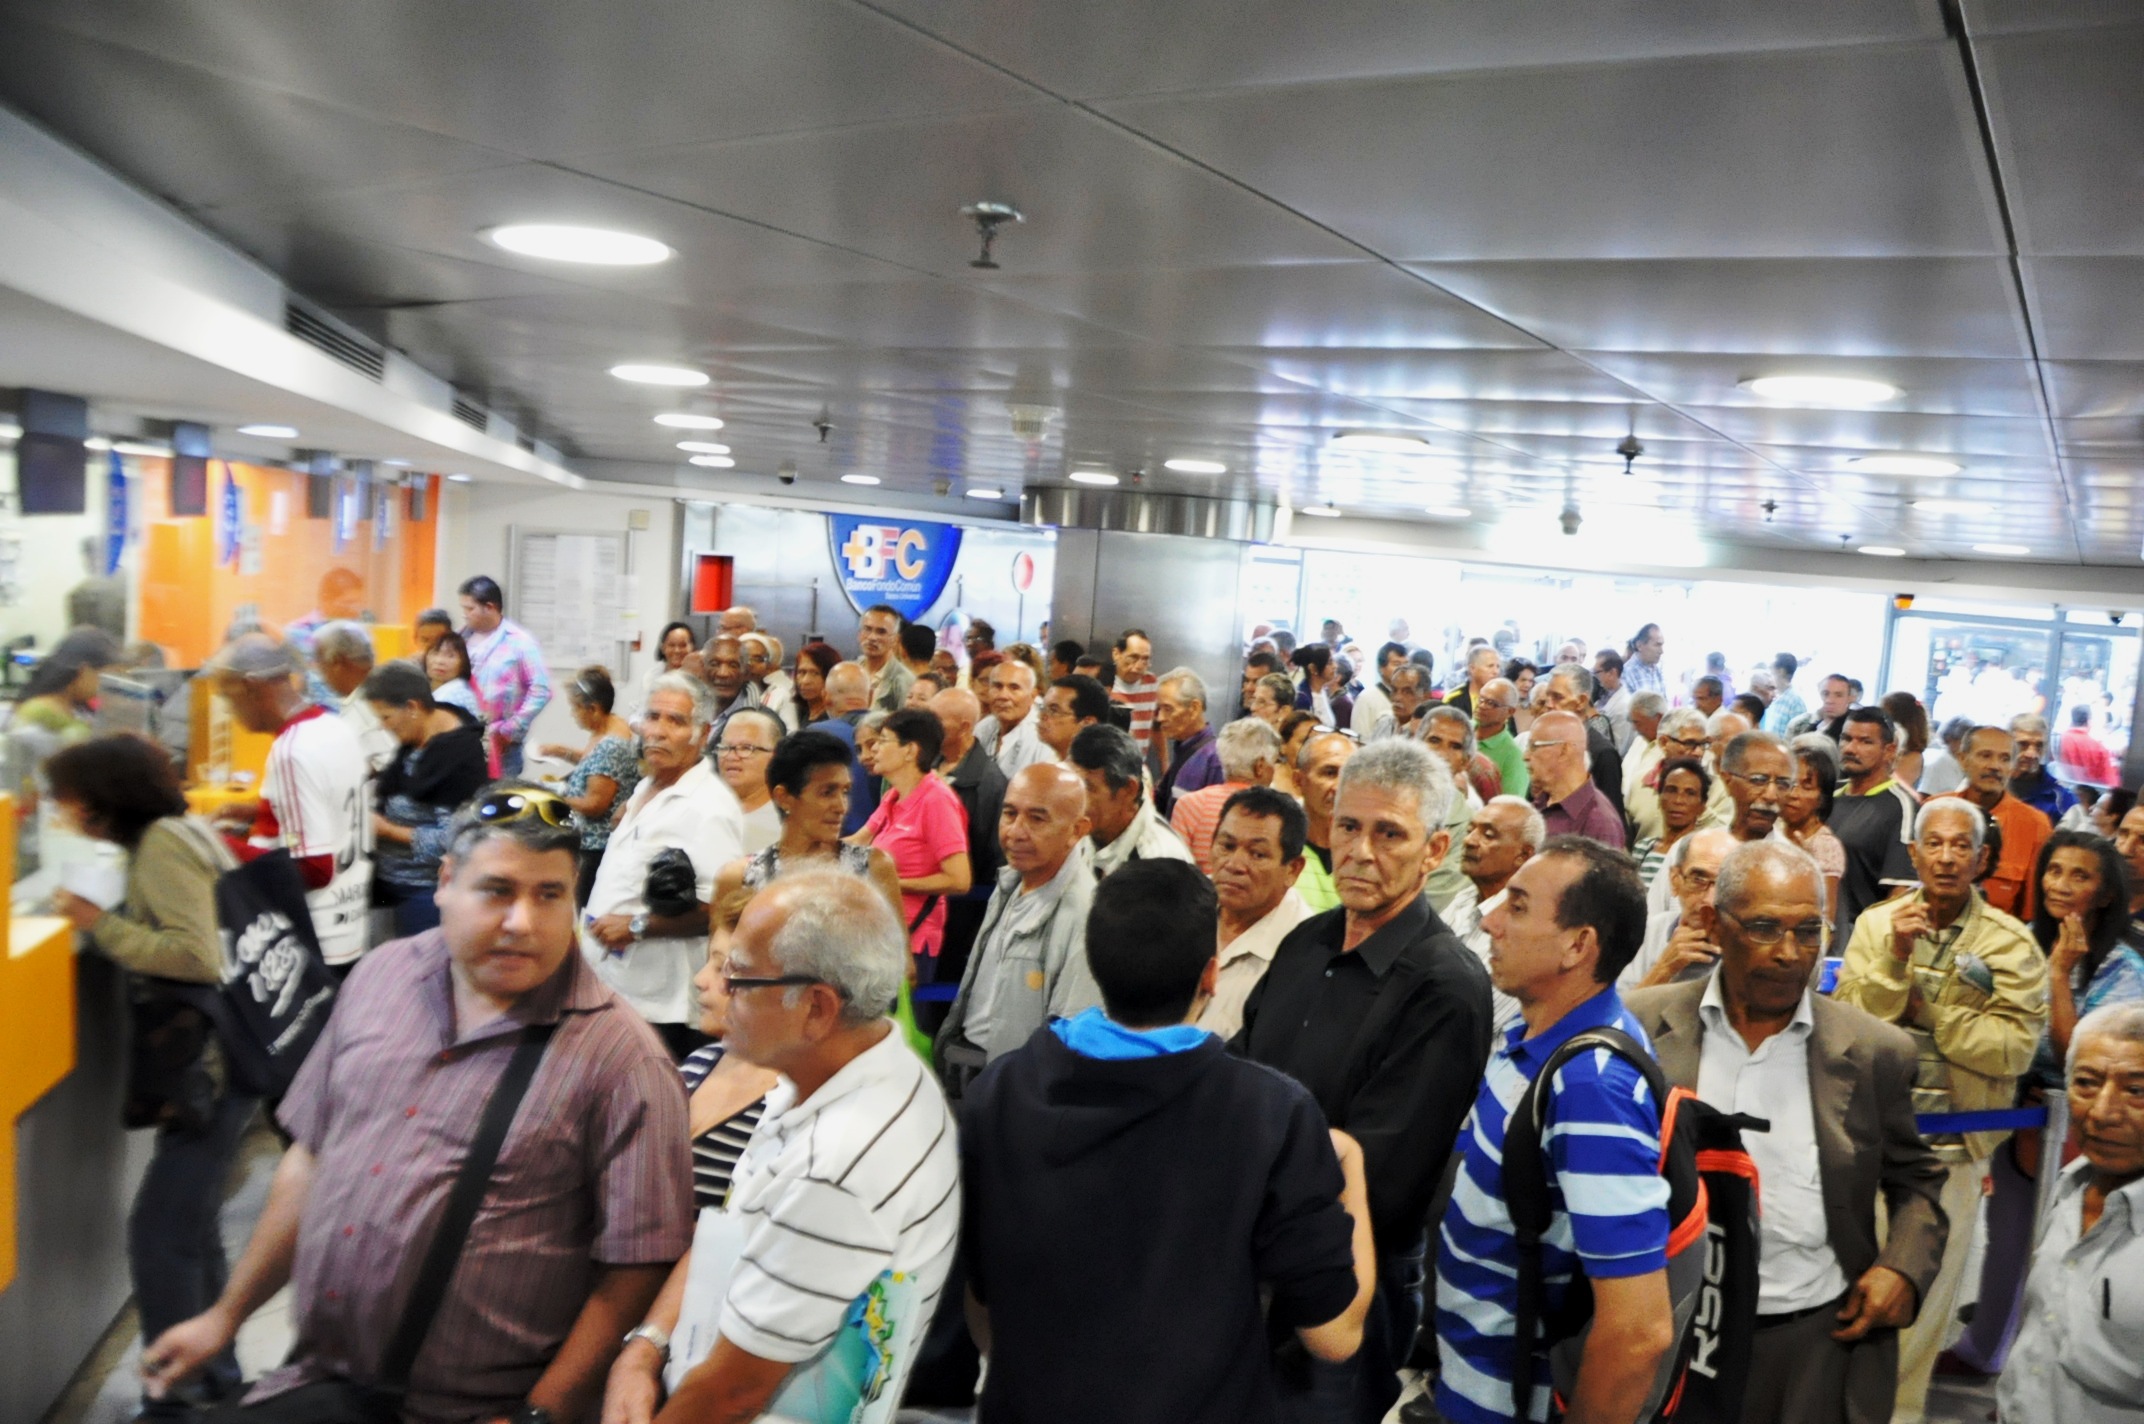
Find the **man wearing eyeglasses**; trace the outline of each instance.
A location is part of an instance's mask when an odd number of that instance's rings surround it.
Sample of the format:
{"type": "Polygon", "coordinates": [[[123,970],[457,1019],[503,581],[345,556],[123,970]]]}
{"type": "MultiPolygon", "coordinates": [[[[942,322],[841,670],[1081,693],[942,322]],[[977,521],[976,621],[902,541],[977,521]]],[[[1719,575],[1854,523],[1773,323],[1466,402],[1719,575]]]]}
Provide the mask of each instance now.
{"type": "Polygon", "coordinates": [[[1728,829],[1737,842],[1759,841],[1772,834],[1780,816],[1782,800],[1798,779],[1788,747],[1775,736],[1761,731],[1745,731],[1729,740],[1720,758],[1720,767],[1735,809],[1728,829]]]}
{"type": "Polygon", "coordinates": [[[1900,1329],[1910,1324],[1943,1259],[1948,1221],[1941,1200],[1946,1171],[1915,1129],[1912,1090],[1918,1055],[1909,1035],[1861,1010],[1814,994],[1809,986],[1826,937],[1822,872],[1805,851],[1776,840],[1739,845],[1722,863],[1716,888],[1718,967],[1702,980],[1630,992],[1625,1006],[1643,1024],[1666,1077],[1721,1111],[1766,1119],[1771,1129],[1743,1137],[1762,1184],[1758,1318],[1744,1417],[1753,1424],[1798,1424],[1887,1417],[1896,1390],[1900,1329]],[[1880,1202],[1888,1225],[1880,1250],[1875,1229],[1880,1202]]]}
{"type": "Polygon", "coordinates": [[[1477,751],[1494,763],[1500,773],[1502,794],[1526,798],[1530,792],[1530,776],[1525,763],[1524,752],[1508,729],[1519,707],[1519,696],[1515,684],[1508,679],[1496,678],[1487,683],[1474,696],[1474,710],[1477,751]]]}
{"type": "MultiPolygon", "coordinates": [[[[1659,839],[1666,829],[1659,805],[1658,784],[1660,767],[1668,761],[1684,758],[1704,760],[1709,748],[1705,717],[1692,707],[1669,710],[1661,717],[1654,742],[1661,754],[1628,791],[1627,807],[1636,843],[1659,839]]],[[[1733,803],[1721,777],[1715,777],[1705,806],[1696,824],[1700,828],[1726,827],[1732,819],[1733,803]]]]}
{"type": "MultiPolygon", "coordinates": [[[[1916,1113],[1972,1113],[2014,1106],[2017,1078],[2030,1066],[2048,1017],[2046,960],[2025,925],[1989,905],[1974,884],[1987,852],[1985,814],[1970,801],[1946,797],[1922,805],[1912,825],[1911,859],[1920,888],[1866,909],[1858,916],[1833,997],[1906,1030],[1916,1046],[1920,1067],[1911,1092],[1916,1113]]],[[[2006,1134],[1998,1130],[1932,1134],[1927,1141],[1947,1170],[1942,1202],[1953,1226],[1939,1272],[1925,1290],[1917,1323],[1902,1338],[1895,1420],[1919,1424],[1937,1354],[1949,1340],[1989,1159],[2006,1134]]]]}

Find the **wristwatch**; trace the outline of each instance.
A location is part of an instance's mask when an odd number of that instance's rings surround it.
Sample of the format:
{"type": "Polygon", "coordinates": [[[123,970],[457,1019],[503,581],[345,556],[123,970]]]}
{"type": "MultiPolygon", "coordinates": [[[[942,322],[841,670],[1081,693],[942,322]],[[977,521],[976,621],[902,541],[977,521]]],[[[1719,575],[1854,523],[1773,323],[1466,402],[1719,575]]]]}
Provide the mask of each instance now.
{"type": "Polygon", "coordinates": [[[650,918],[647,913],[642,912],[634,915],[630,918],[628,928],[633,939],[637,941],[645,937],[648,927],[650,918]]]}
{"type": "Polygon", "coordinates": [[[539,1405],[525,1401],[507,1417],[507,1424],[559,1424],[551,1411],[539,1405]]]}
{"type": "Polygon", "coordinates": [[[649,1343],[656,1351],[661,1361],[666,1364],[669,1360],[671,1339],[668,1331],[653,1323],[643,1323],[626,1333],[621,1342],[621,1346],[640,1340],[649,1343]]]}

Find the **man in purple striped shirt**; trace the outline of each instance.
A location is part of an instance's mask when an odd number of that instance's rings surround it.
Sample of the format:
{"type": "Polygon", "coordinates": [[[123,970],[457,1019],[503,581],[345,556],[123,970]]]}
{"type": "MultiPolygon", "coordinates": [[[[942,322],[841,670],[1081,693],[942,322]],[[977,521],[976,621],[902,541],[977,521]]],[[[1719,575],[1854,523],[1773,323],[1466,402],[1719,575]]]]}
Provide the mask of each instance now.
{"type": "Polygon", "coordinates": [[[509,789],[491,792],[462,814],[437,894],[442,928],[376,948],[348,979],[326,1031],[279,1109],[291,1138],[257,1229],[216,1306],[164,1333],[143,1356],[149,1394],[159,1398],[232,1341],[241,1323],[289,1281],[297,1336],[291,1360],[215,1417],[231,1424],[370,1417],[346,1409],[352,1393],[381,1385],[381,1366],[490,1095],[530,1027],[552,1025],[550,1040],[513,1122],[439,1308],[412,1366],[398,1417],[421,1424],[550,1424],[590,1413],[623,1333],[641,1318],[693,1231],[686,1101],[671,1061],[646,1023],[601,983],[574,948],[577,833],[541,819],[543,792],[509,789]]]}

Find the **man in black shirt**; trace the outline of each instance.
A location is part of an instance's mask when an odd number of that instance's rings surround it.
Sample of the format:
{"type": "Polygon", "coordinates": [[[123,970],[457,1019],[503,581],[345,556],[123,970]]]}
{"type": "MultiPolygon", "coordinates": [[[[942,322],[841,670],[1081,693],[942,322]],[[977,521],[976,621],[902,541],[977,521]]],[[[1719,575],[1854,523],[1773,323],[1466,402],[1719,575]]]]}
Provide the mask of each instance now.
{"type": "Polygon", "coordinates": [[[1215,982],[1216,892],[1188,861],[1144,860],[1125,865],[1098,886],[1086,928],[1086,952],[1105,1005],[1048,1025],[984,1072],[965,1093],[961,1131],[964,1255],[978,1343],[991,1354],[979,1421],[1156,1424],[1264,1424],[1277,1418],[1278,1398],[1266,1361],[1269,1329],[1292,1334],[1313,1357],[1338,1362],[1356,1353],[1371,1301],[1373,1261],[1360,1147],[1327,1125],[1309,1093],[1283,1075],[1234,1057],[1194,1020],[1215,982]]]}
{"type": "Polygon", "coordinates": [[[1842,954],[1860,912],[1918,881],[1911,855],[1912,831],[1917,805],[1912,793],[1897,783],[1892,774],[1896,748],[1892,720],[1879,708],[1865,705],[1842,713],[1839,735],[1840,762],[1846,778],[1836,792],[1827,825],[1845,848],[1846,863],[1838,895],[1832,953],[1842,954]]]}
{"type": "Polygon", "coordinates": [[[1398,1395],[1397,1368],[1407,1357],[1421,1315],[1426,1215],[1488,1059],[1492,1018],[1490,983],[1482,964],[1439,919],[1421,892],[1450,847],[1444,821],[1456,790],[1445,766],[1421,743],[1396,737],[1356,751],[1341,771],[1331,819],[1332,879],[1342,907],[1306,920],[1284,939],[1246,1005],[1236,1050],[1295,1078],[1311,1091],[1331,1123],[1362,1144],[1379,1268],[1377,1293],[1361,1352],[1350,1366],[1310,1370],[1319,1417],[1379,1421],[1398,1395]]]}
{"type": "MultiPolygon", "coordinates": [[[[974,736],[982,708],[973,693],[963,688],[951,688],[934,695],[927,709],[938,716],[945,732],[939,767],[967,814],[972,885],[968,893],[947,897],[945,931],[935,970],[938,980],[958,983],[981,923],[1001,860],[996,833],[1008,780],[974,736]]],[[[943,1005],[932,1005],[931,1020],[943,1018],[943,1005]]]]}

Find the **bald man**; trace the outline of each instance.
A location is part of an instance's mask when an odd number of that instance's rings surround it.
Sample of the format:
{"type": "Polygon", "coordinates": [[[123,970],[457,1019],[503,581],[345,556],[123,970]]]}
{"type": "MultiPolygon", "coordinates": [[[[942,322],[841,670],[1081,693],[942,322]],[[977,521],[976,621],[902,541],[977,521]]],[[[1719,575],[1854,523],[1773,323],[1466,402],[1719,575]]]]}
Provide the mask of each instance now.
{"type": "Polygon", "coordinates": [[[1617,850],[1625,848],[1626,834],[1622,819],[1590,776],[1587,727],[1574,712],[1553,710],[1536,718],[1525,752],[1535,807],[1542,812],[1548,835],[1580,834],[1617,850]]]}
{"type": "Polygon", "coordinates": [[[939,718],[945,732],[938,769],[966,810],[972,878],[969,891],[946,899],[945,935],[933,974],[938,981],[956,980],[961,976],[982,923],[1001,862],[997,831],[1008,781],[989,752],[978,744],[975,731],[983,713],[978,697],[964,688],[950,688],[931,697],[927,709],[939,718]]]}
{"type": "Polygon", "coordinates": [[[998,826],[1003,865],[951,1011],[936,1039],[934,1057],[949,1094],[956,1098],[987,1063],[1022,1045],[1052,1018],[1070,1018],[1102,1002],[1084,954],[1084,929],[1094,890],[1086,839],[1090,829],[1086,785],[1071,768],[1043,762],[1021,770],[1008,784],[998,826]]]}
{"type": "Polygon", "coordinates": [[[825,678],[828,717],[811,725],[810,730],[826,732],[847,744],[852,751],[850,807],[843,823],[844,834],[855,834],[875,810],[879,799],[878,779],[865,771],[855,754],[856,728],[868,709],[870,680],[863,668],[854,662],[840,662],[830,669],[825,678]]]}
{"type": "Polygon", "coordinates": [[[1478,751],[1498,767],[1503,793],[1523,798],[1529,796],[1531,785],[1523,750],[1510,730],[1510,725],[1519,707],[1517,687],[1511,680],[1497,677],[1484,684],[1474,695],[1473,714],[1475,718],[1478,751]]]}

